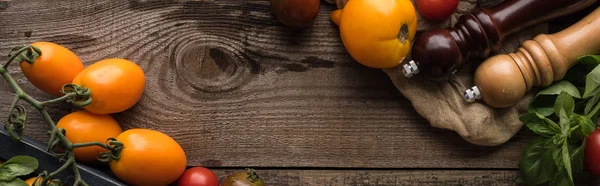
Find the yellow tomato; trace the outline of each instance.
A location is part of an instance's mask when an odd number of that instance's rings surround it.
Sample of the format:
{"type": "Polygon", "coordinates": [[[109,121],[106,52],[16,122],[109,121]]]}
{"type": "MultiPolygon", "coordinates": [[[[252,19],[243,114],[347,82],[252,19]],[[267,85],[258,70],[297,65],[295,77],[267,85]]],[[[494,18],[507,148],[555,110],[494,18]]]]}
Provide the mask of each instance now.
{"type": "MultiPolygon", "coordinates": [[[[62,128],[66,130],[66,138],[73,143],[99,142],[104,143],[106,142],[108,138],[115,138],[123,131],[115,119],[109,115],[98,114],[94,114],[85,110],[81,110],[69,114],[60,119],[57,123],[57,128],[62,128]]],[[[74,149],[74,154],[77,161],[86,162],[93,162],[97,160],[102,152],[106,152],[109,150],[96,146],[90,146],[86,147],[82,147],[74,149]]]]}
{"type": "Polygon", "coordinates": [[[405,57],[409,54],[411,45],[416,33],[417,27],[417,15],[413,3],[409,0],[350,0],[343,8],[333,11],[329,18],[340,27],[340,32],[341,38],[345,47],[351,56],[358,62],[366,66],[373,68],[391,68],[400,64],[405,57]]]}
{"type": "Polygon", "coordinates": [[[137,129],[130,129],[120,134],[116,139],[123,144],[123,149],[118,160],[113,160],[108,163],[112,171],[118,178],[132,186],[166,186],[175,182],[183,174],[186,169],[187,161],[186,154],[180,145],[171,137],[159,131],[139,128],[137,129]]]}
{"type": "Polygon", "coordinates": [[[39,57],[34,60],[33,65],[23,61],[19,64],[25,76],[33,86],[47,93],[56,96],[63,96],[61,92],[63,85],[69,83],[84,69],[84,65],[76,54],[63,46],[49,42],[36,42],[30,45],[40,49],[42,53],[39,57]]]}
{"type": "Polygon", "coordinates": [[[91,65],[86,68],[73,79],[73,84],[79,85],[86,88],[90,89],[91,93],[92,103],[83,108],[93,113],[100,114],[112,114],[124,111],[132,107],[141,99],[145,86],[145,77],[143,69],[135,63],[125,59],[112,58],[102,60],[91,65]]]}

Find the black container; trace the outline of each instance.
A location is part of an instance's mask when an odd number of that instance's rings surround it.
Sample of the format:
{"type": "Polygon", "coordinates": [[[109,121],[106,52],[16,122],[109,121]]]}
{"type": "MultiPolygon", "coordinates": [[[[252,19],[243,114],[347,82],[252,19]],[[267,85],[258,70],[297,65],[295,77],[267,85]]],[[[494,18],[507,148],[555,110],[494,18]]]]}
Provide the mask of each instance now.
{"type": "MultiPolygon", "coordinates": [[[[41,172],[45,170],[49,172],[56,170],[62,166],[65,163],[54,157],[45,151],[46,145],[26,136],[25,135],[21,141],[14,141],[3,128],[3,124],[0,123],[0,159],[7,160],[18,155],[27,155],[36,158],[39,162],[39,166],[36,172],[41,172]]],[[[89,166],[78,163],[77,165],[82,178],[89,186],[125,186],[127,185],[118,180],[113,176],[112,176],[108,170],[89,166]]],[[[67,168],[55,177],[66,183],[65,185],[73,185],[73,172],[71,168],[67,168]]]]}

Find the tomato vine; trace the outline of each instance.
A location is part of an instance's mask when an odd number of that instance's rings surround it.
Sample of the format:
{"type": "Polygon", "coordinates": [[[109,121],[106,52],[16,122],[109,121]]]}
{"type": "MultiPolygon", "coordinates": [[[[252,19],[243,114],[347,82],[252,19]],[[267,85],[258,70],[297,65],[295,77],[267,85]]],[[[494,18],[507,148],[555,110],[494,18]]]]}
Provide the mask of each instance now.
{"type": "Polygon", "coordinates": [[[99,146],[109,151],[101,154],[99,161],[106,162],[113,160],[118,160],[120,156],[120,152],[123,148],[123,144],[115,139],[110,137],[106,142],[71,143],[65,136],[66,132],[63,128],[56,128],[56,124],[52,119],[46,108],[47,105],[65,101],[79,107],[84,107],[92,102],[90,90],[86,88],[73,84],[66,84],[61,91],[64,95],[57,98],[45,101],[39,101],[28,94],[22,89],[11,75],[8,70],[9,65],[13,62],[25,62],[33,64],[36,58],[41,56],[42,51],[38,48],[34,46],[17,47],[10,52],[9,59],[0,69],[0,73],[12,88],[15,92],[15,96],[10,106],[9,110],[8,123],[4,125],[4,128],[14,140],[20,141],[24,134],[26,117],[27,113],[25,107],[19,104],[19,101],[25,101],[36,109],[41,115],[49,128],[48,132],[50,136],[47,146],[46,151],[55,157],[66,161],[61,167],[54,171],[49,173],[45,170],[37,176],[42,178],[35,182],[45,185],[59,173],[69,168],[73,168],[74,178],[74,185],[79,185],[88,186],[82,179],[77,166],[73,150],[79,148],[93,146],[99,146]]]}

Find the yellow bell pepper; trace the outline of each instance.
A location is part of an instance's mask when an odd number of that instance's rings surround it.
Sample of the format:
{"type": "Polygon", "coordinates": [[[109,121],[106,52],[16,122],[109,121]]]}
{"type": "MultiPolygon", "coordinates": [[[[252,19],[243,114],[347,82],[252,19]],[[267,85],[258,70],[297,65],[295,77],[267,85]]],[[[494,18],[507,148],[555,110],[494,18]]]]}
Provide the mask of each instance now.
{"type": "Polygon", "coordinates": [[[391,68],[400,64],[405,57],[409,54],[411,46],[417,30],[417,15],[413,3],[409,0],[349,0],[343,8],[333,11],[330,15],[331,20],[339,26],[342,41],[346,49],[352,57],[358,62],[366,66],[373,68],[391,68]]]}

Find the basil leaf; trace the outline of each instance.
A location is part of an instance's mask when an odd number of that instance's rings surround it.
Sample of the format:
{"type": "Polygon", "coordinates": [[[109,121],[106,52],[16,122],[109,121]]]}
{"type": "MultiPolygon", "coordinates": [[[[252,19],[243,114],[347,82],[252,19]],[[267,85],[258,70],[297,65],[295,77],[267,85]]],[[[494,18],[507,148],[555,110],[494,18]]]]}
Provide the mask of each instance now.
{"type": "MultiPolygon", "coordinates": [[[[596,66],[591,72],[587,74],[586,78],[586,82],[585,89],[583,97],[586,98],[594,95],[590,94],[597,89],[600,85],[600,67],[596,66]]],[[[595,62],[600,61],[600,56],[590,55],[588,56],[584,56],[579,58],[579,60],[586,61],[593,61],[595,62]]]]}
{"type": "Polygon", "coordinates": [[[596,127],[592,120],[591,119],[581,115],[578,114],[574,114],[570,117],[573,122],[580,126],[580,129],[582,133],[584,136],[588,136],[593,132],[596,127]]]}
{"type": "Polygon", "coordinates": [[[28,156],[15,156],[10,159],[1,165],[0,166],[0,181],[10,181],[17,177],[27,175],[31,173],[38,168],[38,160],[32,157],[28,156]]]}
{"type": "Polygon", "coordinates": [[[29,186],[29,184],[28,184],[24,181],[18,178],[14,179],[13,179],[9,181],[0,181],[0,185],[5,186],[29,186]]]}
{"type": "Polygon", "coordinates": [[[581,97],[578,89],[574,85],[567,81],[563,80],[556,82],[549,86],[539,91],[529,105],[528,110],[530,112],[536,112],[544,116],[548,116],[554,113],[554,109],[553,109],[555,105],[553,104],[557,98],[556,96],[560,94],[561,92],[565,92],[573,97],[577,98],[581,97]]]}
{"type": "Polygon", "coordinates": [[[562,170],[558,172],[557,172],[552,179],[548,182],[548,186],[574,186],[573,182],[570,181],[566,172],[567,171],[562,170]]]}
{"type": "MultiPolygon", "coordinates": [[[[593,106],[593,110],[590,111],[586,113],[586,117],[590,118],[595,117],[598,113],[598,112],[600,109],[600,102],[598,103],[597,103],[594,105],[593,106]]],[[[591,103],[587,103],[590,105],[592,105],[591,103]]]]}
{"type": "Polygon", "coordinates": [[[562,93],[563,92],[565,92],[572,97],[579,98],[581,98],[581,96],[578,89],[573,84],[568,81],[564,80],[562,80],[556,82],[540,91],[536,94],[536,98],[541,95],[558,95],[562,93]]]}
{"type": "Polygon", "coordinates": [[[551,122],[548,122],[543,119],[545,117],[537,113],[528,113],[521,115],[519,118],[530,130],[539,135],[549,137],[554,135],[558,133],[560,133],[560,129],[559,129],[557,124],[550,120],[547,120],[551,122]]]}
{"type": "Polygon", "coordinates": [[[570,158],[573,171],[573,175],[579,175],[583,172],[584,166],[584,155],[585,141],[584,139],[581,145],[569,145],[569,151],[571,156],[570,158]]]}
{"type": "Polygon", "coordinates": [[[568,143],[565,141],[564,140],[562,147],[562,160],[564,164],[564,167],[567,171],[569,178],[570,181],[573,182],[573,176],[571,164],[571,158],[568,147],[568,143]]]}
{"type": "Polygon", "coordinates": [[[546,146],[548,146],[548,140],[543,138],[538,138],[528,145],[524,150],[518,163],[520,180],[527,184],[533,185],[537,185],[549,181],[556,174],[557,169],[554,163],[552,155],[552,150],[546,146]]]}
{"type": "Polygon", "coordinates": [[[554,107],[556,115],[557,114],[560,118],[560,110],[563,109],[564,109],[566,115],[571,115],[573,112],[575,103],[573,97],[566,92],[562,91],[556,99],[554,107]]]}
{"type": "Polygon", "coordinates": [[[555,146],[552,148],[551,148],[553,160],[553,162],[558,170],[562,170],[564,168],[562,146],[564,140],[560,140],[560,142],[554,142],[555,146]]]}
{"type": "Polygon", "coordinates": [[[598,102],[599,100],[600,102],[600,94],[595,94],[588,102],[586,105],[585,109],[584,110],[584,114],[586,115],[590,113],[591,110],[592,112],[592,108],[594,108],[598,102]]]}

